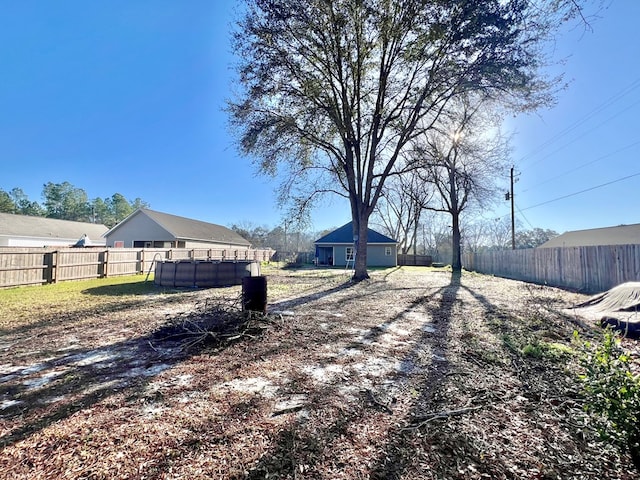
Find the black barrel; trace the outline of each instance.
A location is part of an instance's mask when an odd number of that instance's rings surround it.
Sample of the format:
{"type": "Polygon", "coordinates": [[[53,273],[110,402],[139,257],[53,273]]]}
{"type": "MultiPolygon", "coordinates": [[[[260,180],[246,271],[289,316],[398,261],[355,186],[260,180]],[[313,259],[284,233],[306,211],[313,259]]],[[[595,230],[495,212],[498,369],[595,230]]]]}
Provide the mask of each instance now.
{"type": "Polygon", "coordinates": [[[248,276],[242,278],[242,302],[243,310],[260,312],[266,315],[267,305],[267,280],[266,276],[248,276]]]}

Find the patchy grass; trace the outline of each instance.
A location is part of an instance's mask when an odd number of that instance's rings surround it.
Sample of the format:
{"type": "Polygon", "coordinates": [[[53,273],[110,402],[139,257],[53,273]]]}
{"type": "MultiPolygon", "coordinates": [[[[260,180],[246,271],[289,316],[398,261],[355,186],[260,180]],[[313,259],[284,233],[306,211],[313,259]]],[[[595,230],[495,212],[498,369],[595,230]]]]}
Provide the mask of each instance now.
{"type": "Polygon", "coordinates": [[[141,296],[172,293],[172,290],[156,287],[151,279],[145,282],[145,277],[140,275],[128,276],[65,282],[40,286],[31,286],[6,289],[0,289],[0,329],[5,330],[23,326],[35,321],[39,321],[42,316],[49,317],[61,314],[67,315],[76,311],[89,310],[108,310],[110,306],[116,306],[126,302],[135,300],[141,296]]]}
{"type": "Polygon", "coordinates": [[[311,295],[318,290],[318,285],[321,284],[328,289],[335,288],[350,282],[351,272],[347,270],[335,268],[314,269],[308,268],[297,270],[286,268],[281,268],[276,265],[261,266],[261,273],[267,277],[268,281],[268,294],[270,299],[279,299],[291,297],[303,297],[306,295],[311,295]],[[269,282],[269,277],[278,279],[275,283],[274,281],[269,282]]]}
{"type": "Polygon", "coordinates": [[[522,355],[539,359],[546,358],[553,360],[559,360],[566,356],[569,356],[575,354],[574,350],[570,347],[564,344],[553,342],[552,343],[541,341],[535,341],[532,343],[527,343],[521,350],[522,355]]]}

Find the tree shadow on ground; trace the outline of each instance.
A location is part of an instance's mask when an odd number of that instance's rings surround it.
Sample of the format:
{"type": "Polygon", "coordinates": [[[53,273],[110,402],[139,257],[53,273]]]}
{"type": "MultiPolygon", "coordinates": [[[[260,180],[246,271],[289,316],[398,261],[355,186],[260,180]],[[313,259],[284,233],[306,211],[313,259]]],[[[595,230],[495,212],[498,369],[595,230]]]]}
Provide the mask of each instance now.
{"type": "Polygon", "coordinates": [[[133,295],[138,296],[145,296],[163,294],[169,294],[167,295],[182,293],[190,290],[194,291],[199,289],[193,288],[171,288],[157,285],[152,282],[144,281],[128,283],[110,285],[106,285],[88,288],[81,292],[84,294],[99,296],[129,296],[133,295]]]}
{"type": "Polygon", "coordinates": [[[269,303],[268,308],[270,312],[275,312],[297,307],[305,304],[309,302],[319,300],[330,295],[353,287],[355,283],[351,281],[347,281],[336,286],[322,291],[316,291],[310,294],[272,303],[269,303]]]}
{"type": "MultiPolygon", "coordinates": [[[[404,361],[412,364],[420,354],[420,350],[426,345],[431,345],[432,359],[428,371],[419,381],[412,384],[412,389],[419,393],[405,421],[409,421],[413,418],[417,418],[427,413],[423,411],[425,405],[438,405],[437,394],[450,367],[447,357],[447,347],[449,332],[451,324],[451,315],[456,302],[461,284],[461,274],[453,272],[449,284],[441,288],[431,295],[415,301],[412,307],[421,304],[428,304],[439,296],[438,304],[429,308],[433,320],[432,324],[425,325],[422,334],[415,342],[415,347],[406,357],[404,361]]],[[[382,453],[372,468],[371,479],[393,479],[401,477],[414,458],[413,445],[409,438],[401,429],[390,432],[390,439],[382,453]]]]}
{"type": "Polygon", "coordinates": [[[156,376],[206,349],[213,354],[212,346],[218,351],[253,335],[244,335],[248,317],[241,312],[212,311],[195,315],[188,319],[188,330],[183,326],[184,318],[170,320],[149,334],[96,348],[64,348],[45,360],[12,368],[0,378],[1,418],[5,424],[5,434],[0,437],[0,445],[5,447],[20,441],[77,412],[86,409],[112,395],[125,392],[130,398],[140,394],[147,384],[156,376]]]}
{"type": "MultiPolygon", "coordinates": [[[[0,439],[2,447],[11,445],[110,396],[124,391],[135,398],[156,375],[214,346],[219,351],[221,346],[216,337],[206,332],[223,333],[226,339],[222,349],[248,337],[236,334],[250,314],[226,310],[198,316],[194,311],[195,318],[170,318],[165,323],[149,334],[96,348],[66,348],[54,352],[45,359],[9,369],[0,379],[0,418],[12,425],[0,439]],[[189,333],[185,335],[184,326],[179,323],[188,319],[189,333]],[[185,350],[185,343],[192,344],[185,350]]],[[[96,314],[95,307],[73,313],[73,317],[55,316],[11,331],[11,335],[26,336],[43,328],[59,328],[76,318],[83,318],[96,314]]],[[[351,287],[353,282],[346,282],[333,288],[271,305],[271,309],[290,308],[351,287]]],[[[132,300],[108,305],[98,313],[118,312],[141,306],[139,301],[132,300]]],[[[120,296],[123,290],[116,286],[91,289],[91,294],[120,296]]],[[[170,303],[174,300],[169,296],[161,302],[170,303]]]]}
{"type": "MultiPolygon", "coordinates": [[[[338,458],[339,442],[358,433],[353,431],[355,425],[372,415],[372,409],[380,414],[389,414],[392,408],[373,397],[377,392],[365,390],[359,392],[360,402],[334,405],[329,408],[326,421],[321,429],[308,430],[305,414],[294,417],[275,437],[272,449],[254,465],[248,475],[235,476],[234,480],[245,478],[257,480],[276,474],[282,477],[293,478],[304,473],[313,476],[318,468],[335,468],[346,472],[351,467],[342,459],[338,458]]],[[[453,275],[448,285],[441,287],[426,295],[421,295],[395,316],[382,324],[369,329],[360,336],[360,342],[347,344],[346,349],[361,349],[365,354],[369,345],[376,342],[394,324],[401,321],[404,316],[418,308],[427,310],[434,322],[424,323],[421,335],[414,343],[414,349],[406,355],[401,364],[416,365],[416,359],[424,353],[423,348],[426,343],[431,347],[432,362],[427,373],[418,386],[421,393],[412,414],[422,414],[419,406],[433,399],[442,380],[448,372],[447,351],[447,338],[451,313],[457,299],[457,292],[460,287],[460,275],[453,275]]],[[[398,477],[411,459],[411,453],[404,450],[405,441],[402,433],[393,434],[390,444],[373,468],[372,478],[389,479],[398,477]]],[[[344,388],[346,379],[338,378],[335,382],[316,392],[309,404],[322,405],[340,398],[338,391],[344,388]]],[[[396,374],[398,382],[404,382],[407,373],[402,367],[396,374]]],[[[346,302],[354,297],[340,300],[346,302]]],[[[368,289],[365,295],[373,294],[368,289]]]]}
{"type": "MultiPolygon", "coordinates": [[[[458,474],[456,467],[462,459],[477,465],[480,473],[509,472],[509,460],[494,458],[487,462],[478,444],[478,438],[453,428],[426,427],[421,430],[412,426],[434,413],[450,411],[460,407],[443,389],[449,384],[449,375],[456,375],[456,369],[449,362],[452,311],[466,301],[458,295],[464,290],[478,301],[486,318],[496,315],[508,315],[482,295],[462,284],[460,275],[453,274],[448,284],[414,300],[403,311],[381,324],[369,329],[360,337],[360,341],[349,344],[347,348],[356,349],[379,341],[392,325],[401,321],[407,313],[427,312],[432,321],[424,324],[421,334],[414,342],[414,347],[403,359],[392,383],[405,385],[405,391],[418,392],[407,415],[400,419],[393,419],[394,426],[388,432],[388,441],[370,469],[369,478],[380,479],[400,479],[417,470],[417,456],[435,461],[433,465],[423,465],[425,475],[431,467],[434,475],[458,474]],[[424,358],[425,350],[431,354],[431,361],[422,375],[416,370],[417,358],[424,358]]],[[[298,468],[316,468],[324,468],[332,462],[331,451],[338,448],[339,439],[351,436],[360,421],[371,415],[371,408],[393,416],[393,406],[375,402],[367,407],[345,407],[340,421],[328,422],[322,430],[310,432],[305,427],[304,419],[294,419],[288,427],[280,432],[270,453],[262,458],[248,478],[259,479],[275,472],[295,477],[298,468]],[[279,465],[284,466],[282,470],[276,470],[279,465]]],[[[473,377],[468,377],[468,386],[472,391],[471,398],[484,389],[473,390],[473,377]]],[[[531,423],[536,424],[540,420],[531,414],[531,423]]],[[[348,469],[348,465],[337,464],[338,468],[348,469]]],[[[473,403],[470,411],[482,405],[473,403]]],[[[483,396],[478,402],[485,401],[483,396]]]]}
{"type": "MultiPolygon", "coordinates": [[[[483,310],[482,325],[488,333],[498,340],[498,353],[503,358],[496,362],[490,358],[491,353],[470,349],[465,352],[465,359],[486,371],[488,381],[497,374],[495,386],[501,390],[485,392],[481,401],[494,412],[488,425],[499,421],[498,432],[485,431],[480,436],[470,435],[455,429],[455,422],[451,428],[421,432],[431,444],[436,444],[453,463],[462,458],[468,463],[475,463],[474,472],[499,478],[515,474],[514,467],[520,468],[520,476],[540,469],[540,478],[562,478],[575,467],[577,472],[584,467],[582,454],[593,448],[575,422],[575,415],[582,411],[576,386],[577,379],[567,375],[565,359],[548,354],[527,354],[527,347],[536,346],[536,335],[543,331],[545,322],[553,323],[553,332],[564,332],[564,341],[570,341],[573,325],[552,308],[544,315],[538,308],[549,301],[544,298],[531,298],[518,305],[516,310],[495,304],[474,288],[462,285],[461,290],[467,293],[481,305],[483,310]],[[489,451],[481,446],[488,436],[494,442],[491,449],[509,448],[509,439],[505,440],[499,433],[501,428],[514,429],[510,421],[516,417],[518,435],[530,436],[532,446],[546,435],[561,434],[558,439],[546,440],[544,454],[534,448],[525,455],[518,456],[500,455],[490,459],[489,451]],[[549,417],[560,417],[556,431],[540,428],[549,417]],[[505,375],[511,379],[505,384],[501,384],[499,378],[505,375]],[[539,317],[534,319],[532,327],[530,316],[539,317]],[[500,447],[502,440],[507,447],[500,447]]],[[[464,388],[473,391],[474,383],[468,383],[464,388]]],[[[483,406],[481,415],[487,416],[483,406]]]]}
{"type": "MultiPolygon", "coordinates": [[[[0,329],[0,347],[9,353],[16,349],[16,345],[30,342],[34,339],[41,339],[47,336],[59,336],[61,328],[68,334],[69,329],[81,325],[84,320],[102,317],[108,317],[113,314],[118,315],[147,306],[152,306],[156,309],[180,301],[179,297],[172,295],[167,295],[160,298],[154,296],[147,299],[136,299],[108,301],[97,305],[91,304],[84,307],[76,307],[71,311],[65,312],[55,311],[43,313],[38,313],[38,320],[10,328],[0,329]]],[[[42,355],[50,355],[51,351],[43,351],[42,355]]],[[[29,346],[28,350],[34,354],[33,348],[29,346]]],[[[93,326],[94,330],[100,327],[93,326]]]]}
{"type": "MultiPolygon", "coordinates": [[[[434,366],[421,378],[411,383],[412,389],[420,392],[408,414],[389,433],[390,439],[373,468],[370,478],[382,480],[400,479],[413,474],[423,474],[430,478],[466,478],[467,474],[474,478],[484,477],[509,478],[512,459],[497,456],[489,458],[483,448],[483,437],[477,437],[474,429],[455,428],[459,421],[455,415],[456,410],[472,416],[475,410],[481,411],[495,401],[500,402],[499,393],[486,390],[486,385],[476,385],[473,373],[485,368],[466,351],[464,356],[456,358],[461,364],[451,365],[448,361],[439,368],[434,366]],[[462,391],[466,393],[468,404],[456,404],[462,391]],[[475,470],[462,473],[469,464],[474,465],[475,470]],[[461,378],[457,375],[468,370],[461,378]],[[438,419],[447,423],[439,423],[438,419]]],[[[451,315],[456,301],[467,301],[457,296],[464,291],[472,296],[482,307],[482,323],[491,326],[497,322],[513,320],[512,315],[494,304],[481,294],[462,284],[460,276],[455,276],[443,293],[439,308],[433,312],[445,322],[433,335],[423,335],[416,345],[432,344],[442,356],[446,356],[449,344],[453,342],[449,328],[451,315]]],[[[512,387],[519,393],[528,392],[527,379],[520,378],[512,387]]],[[[540,424],[540,418],[535,418],[535,412],[520,412],[534,428],[540,424]]],[[[455,339],[464,345],[467,340],[455,339]]],[[[502,332],[491,331],[499,337],[502,332]]],[[[461,334],[465,334],[463,323],[461,334]]]]}

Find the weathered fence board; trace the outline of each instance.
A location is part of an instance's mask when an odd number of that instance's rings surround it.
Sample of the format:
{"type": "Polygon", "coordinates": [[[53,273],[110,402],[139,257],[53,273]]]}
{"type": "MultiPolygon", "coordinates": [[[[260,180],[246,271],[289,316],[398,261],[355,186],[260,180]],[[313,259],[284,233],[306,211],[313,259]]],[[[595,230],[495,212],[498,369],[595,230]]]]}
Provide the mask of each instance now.
{"type": "Polygon", "coordinates": [[[83,250],[73,251],[57,251],[57,258],[55,264],[55,276],[54,278],[56,282],[89,278],[99,278],[105,276],[104,272],[105,262],[105,250],[83,250]]]}
{"type": "Polygon", "coordinates": [[[533,249],[509,250],[480,253],[468,253],[464,255],[463,262],[465,269],[503,277],[566,288],[587,293],[602,292],[622,283],[632,281],[640,281],[640,244],[623,245],[580,247],[568,247],[533,249]]]}
{"type": "Polygon", "coordinates": [[[155,261],[168,259],[177,260],[225,260],[229,261],[242,260],[270,261],[275,251],[267,249],[256,250],[189,249],[180,249],[86,248],[82,249],[74,248],[57,249],[39,248],[0,248],[0,288],[27,285],[44,284],[64,281],[148,273],[152,271],[155,261]]]}
{"type": "Polygon", "coordinates": [[[433,257],[429,255],[400,254],[400,252],[397,256],[397,264],[403,266],[431,266],[433,262],[433,257]]]}
{"type": "Polygon", "coordinates": [[[50,259],[40,253],[32,252],[26,252],[24,255],[16,254],[14,249],[6,251],[0,250],[0,287],[12,286],[16,284],[25,285],[46,283],[47,282],[50,259]]]}

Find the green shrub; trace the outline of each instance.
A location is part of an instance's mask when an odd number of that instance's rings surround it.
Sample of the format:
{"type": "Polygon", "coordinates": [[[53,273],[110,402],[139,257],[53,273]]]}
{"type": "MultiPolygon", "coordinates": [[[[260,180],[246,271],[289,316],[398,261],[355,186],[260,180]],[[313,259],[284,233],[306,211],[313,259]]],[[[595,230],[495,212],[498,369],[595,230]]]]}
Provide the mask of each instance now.
{"type": "MultiPolygon", "coordinates": [[[[610,329],[606,329],[604,334],[603,343],[595,346],[589,342],[580,342],[582,347],[581,364],[583,372],[580,376],[583,383],[586,398],[585,409],[602,439],[607,440],[630,452],[636,467],[640,468],[640,377],[631,370],[630,355],[621,347],[619,336],[610,329]]],[[[575,339],[579,341],[578,334],[574,332],[575,339]]]]}

